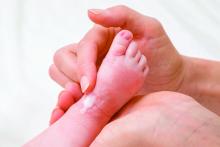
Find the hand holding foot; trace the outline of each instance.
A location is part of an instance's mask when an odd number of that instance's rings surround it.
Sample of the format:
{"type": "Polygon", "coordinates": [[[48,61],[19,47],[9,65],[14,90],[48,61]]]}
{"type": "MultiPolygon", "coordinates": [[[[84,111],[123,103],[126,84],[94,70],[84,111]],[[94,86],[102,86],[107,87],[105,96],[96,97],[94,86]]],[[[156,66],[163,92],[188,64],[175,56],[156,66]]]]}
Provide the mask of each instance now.
{"type": "Polygon", "coordinates": [[[70,107],[70,108],[62,118],[26,145],[32,145],[41,147],[48,146],[58,147],[59,146],[76,146],[83,147],[89,146],[94,139],[104,126],[118,110],[134,96],[143,85],[145,77],[146,77],[148,70],[146,59],[141,53],[138,49],[136,44],[132,40],[133,35],[129,31],[123,30],[117,34],[112,44],[108,53],[100,67],[97,76],[97,80],[96,85],[94,89],[91,93],[85,95],[76,103],[70,107]]]}
{"type": "MultiPolygon", "coordinates": [[[[128,29],[134,34],[133,38],[136,43],[136,45],[147,58],[150,71],[144,81],[144,86],[140,89],[138,93],[143,95],[152,91],[167,90],[178,90],[181,86],[184,72],[183,65],[183,58],[178,53],[170,41],[161,24],[153,18],[141,14],[131,9],[124,6],[116,6],[99,12],[99,14],[95,13],[94,10],[90,10],[88,14],[91,20],[99,25],[95,25],[78,44],[70,45],[63,48],[56,52],[54,59],[54,65],[51,66],[50,71],[50,76],[58,83],[69,91],[66,85],[69,83],[75,84],[80,83],[83,92],[89,92],[94,88],[97,76],[96,71],[108,51],[114,37],[122,29],[128,29]]],[[[62,108],[62,102],[67,100],[61,93],[58,105],[62,109],[56,109],[52,115],[51,119],[51,123],[63,116],[59,114],[66,112],[62,108]]],[[[73,104],[72,98],[68,98],[71,103],[67,105],[70,106],[73,104]]],[[[81,91],[79,90],[73,91],[78,93],[81,91]]]]}
{"type": "MultiPolygon", "coordinates": [[[[157,91],[166,90],[180,92],[189,95],[193,97],[202,104],[211,110],[219,114],[220,114],[219,99],[219,84],[220,63],[211,61],[190,58],[180,55],[175,48],[159,22],[153,18],[141,14],[125,6],[117,6],[102,10],[89,10],[88,14],[91,20],[97,24],[88,32],[78,44],[70,45],[63,48],[57,51],[54,57],[54,65],[51,66],[50,70],[50,74],[53,79],[62,86],[65,87],[70,83],[74,84],[81,83],[82,91],[90,92],[95,86],[97,76],[96,71],[108,51],[114,37],[122,29],[129,29],[134,35],[134,39],[138,47],[147,58],[150,71],[145,79],[144,85],[140,91],[139,89],[139,94],[144,94],[157,91]],[[209,70],[207,72],[203,72],[204,68],[209,70]]],[[[51,123],[58,119],[65,112],[61,109],[57,109],[59,110],[54,112],[56,116],[52,115],[51,123]]],[[[59,101],[62,103],[64,98],[61,93],[59,101]]],[[[67,106],[71,106],[73,102],[70,97],[70,102],[67,106]]],[[[79,89],[72,92],[80,93],[79,89]]]]}
{"type": "Polygon", "coordinates": [[[153,18],[141,14],[125,6],[117,6],[102,10],[89,10],[88,15],[91,20],[97,24],[92,28],[78,44],[68,46],[63,48],[56,53],[54,57],[54,65],[50,69],[50,74],[52,78],[64,87],[67,82],[76,82],[81,83],[82,91],[87,92],[91,91],[95,85],[97,76],[96,71],[108,51],[113,39],[118,32],[123,29],[129,30],[134,34],[133,38],[141,52],[147,57],[150,68],[149,74],[145,80],[143,88],[139,92],[144,95],[145,94],[153,91],[166,90],[176,90],[182,86],[181,82],[183,78],[184,66],[183,58],[176,50],[159,21],[153,18]]]}

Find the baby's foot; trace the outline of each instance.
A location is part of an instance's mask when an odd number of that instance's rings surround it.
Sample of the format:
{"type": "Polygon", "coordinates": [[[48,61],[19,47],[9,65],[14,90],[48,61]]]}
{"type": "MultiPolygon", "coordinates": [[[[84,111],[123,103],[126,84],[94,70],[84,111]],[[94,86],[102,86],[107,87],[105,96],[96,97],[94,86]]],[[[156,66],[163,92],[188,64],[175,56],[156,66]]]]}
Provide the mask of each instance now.
{"type": "MultiPolygon", "coordinates": [[[[141,89],[144,82],[144,79],[148,71],[146,64],[146,60],[145,56],[141,54],[137,47],[136,43],[132,41],[132,35],[129,31],[123,30],[116,36],[109,51],[101,65],[98,72],[96,85],[92,93],[84,96],[86,101],[93,101],[94,97],[94,105],[91,104],[91,109],[96,106],[107,114],[111,115],[113,114],[128,101],[131,97],[135,95],[138,90],[141,89]]],[[[85,104],[83,105],[88,107],[85,104]]],[[[89,108],[88,111],[91,111],[89,108]]]]}
{"type": "Polygon", "coordinates": [[[107,123],[111,118],[115,112],[120,109],[123,105],[131,99],[142,86],[147,73],[148,69],[146,65],[146,59],[137,48],[137,45],[132,41],[132,35],[129,31],[123,30],[117,34],[107,55],[99,69],[97,77],[97,81],[96,86],[92,92],[84,96],[66,112],[62,118],[49,128],[43,133],[32,141],[31,143],[37,146],[54,146],[52,147],[61,146],[78,146],[80,147],[89,146],[94,139],[101,130],[107,123]],[[47,143],[48,140],[51,140],[51,142],[47,143]]]}

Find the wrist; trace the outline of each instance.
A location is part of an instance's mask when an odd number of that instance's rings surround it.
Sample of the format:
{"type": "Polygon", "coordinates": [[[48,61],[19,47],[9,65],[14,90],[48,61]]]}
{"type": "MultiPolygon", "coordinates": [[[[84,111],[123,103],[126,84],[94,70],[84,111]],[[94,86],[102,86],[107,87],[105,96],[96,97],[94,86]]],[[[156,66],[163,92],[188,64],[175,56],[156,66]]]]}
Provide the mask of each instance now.
{"type": "Polygon", "coordinates": [[[207,60],[189,57],[183,56],[184,67],[183,72],[184,72],[183,81],[180,88],[180,92],[184,93],[193,97],[199,100],[210,98],[214,99],[220,96],[219,87],[220,89],[220,79],[219,77],[220,73],[219,66],[220,68],[220,63],[218,62],[207,60]]]}
{"type": "Polygon", "coordinates": [[[201,94],[202,93],[198,91],[197,87],[199,80],[198,81],[200,75],[197,73],[200,73],[201,68],[201,64],[200,66],[196,65],[199,63],[195,63],[195,59],[190,57],[184,56],[182,56],[183,62],[183,68],[182,72],[183,72],[182,80],[180,88],[178,89],[179,91],[180,92],[193,97],[196,98],[198,98],[201,94]]]}

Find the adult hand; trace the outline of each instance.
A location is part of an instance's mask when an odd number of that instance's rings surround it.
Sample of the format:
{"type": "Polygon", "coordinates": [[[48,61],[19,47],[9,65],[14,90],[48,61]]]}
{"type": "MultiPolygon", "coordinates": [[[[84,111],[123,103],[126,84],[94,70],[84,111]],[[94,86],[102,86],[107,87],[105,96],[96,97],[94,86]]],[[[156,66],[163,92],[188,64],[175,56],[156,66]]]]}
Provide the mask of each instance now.
{"type": "Polygon", "coordinates": [[[185,71],[183,57],[179,55],[166,34],[161,24],[155,19],[141,14],[125,6],[117,6],[102,10],[95,10],[93,9],[88,11],[89,18],[96,24],[84,37],[78,44],[70,45],[58,50],[54,57],[54,65],[51,66],[50,70],[50,74],[53,79],[62,86],[70,87],[71,83],[81,83],[82,92],[88,92],[92,90],[95,84],[96,78],[96,71],[108,50],[111,43],[115,35],[119,30],[124,29],[131,31],[134,35],[134,41],[137,43],[138,47],[147,58],[150,71],[144,85],[143,89],[138,94],[145,94],[153,91],[166,90],[177,90],[181,89],[185,71]]]}
{"type": "Polygon", "coordinates": [[[171,92],[165,92],[161,92],[153,93],[144,97],[135,99],[128,104],[118,115],[114,120],[104,127],[102,131],[95,140],[91,146],[92,147],[106,147],[110,146],[119,147],[141,147],[152,146],[157,147],[166,146],[172,147],[181,146],[185,146],[189,147],[193,146],[214,147],[220,146],[220,117],[203,107],[199,104],[192,98],[188,96],[182,94],[171,92]]]}
{"type": "Polygon", "coordinates": [[[103,10],[89,10],[88,14],[91,20],[95,22],[96,24],[84,37],[79,43],[69,45],[57,51],[54,57],[54,63],[49,70],[51,78],[78,97],[72,99],[64,100],[72,93],[62,92],[59,100],[58,101],[58,106],[62,105],[65,109],[55,109],[52,123],[53,122],[60,118],[63,114],[75,101],[79,99],[82,94],[78,83],[81,83],[82,91],[84,92],[88,92],[92,90],[95,84],[96,78],[96,72],[107,52],[116,33],[122,29],[129,29],[134,35],[134,39],[137,43],[139,48],[147,58],[150,69],[143,88],[139,92],[139,94],[145,94],[151,92],[164,90],[177,91],[191,96],[208,108],[220,115],[219,98],[219,84],[220,63],[212,61],[196,59],[182,56],[178,54],[159,22],[153,18],[141,14],[131,9],[124,6],[117,6],[103,10]],[[206,72],[203,71],[207,68],[206,72]]]}

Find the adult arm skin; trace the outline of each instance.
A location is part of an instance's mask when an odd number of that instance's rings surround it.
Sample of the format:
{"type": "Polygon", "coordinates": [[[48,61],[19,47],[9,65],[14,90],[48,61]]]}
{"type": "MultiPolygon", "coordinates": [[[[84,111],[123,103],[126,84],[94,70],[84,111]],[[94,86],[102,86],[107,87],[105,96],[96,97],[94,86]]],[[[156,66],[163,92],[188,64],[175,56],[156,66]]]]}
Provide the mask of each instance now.
{"type": "Polygon", "coordinates": [[[193,97],[200,103],[212,111],[220,115],[220,62],[196,58],[188,57],[184,57],[186,69],[185,72],[185,78],[183,82],[183,86],[178,90],[183,93],[184,93],[193,97]]]}

